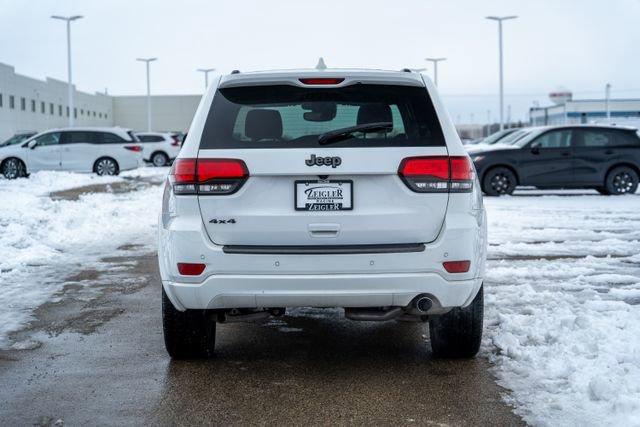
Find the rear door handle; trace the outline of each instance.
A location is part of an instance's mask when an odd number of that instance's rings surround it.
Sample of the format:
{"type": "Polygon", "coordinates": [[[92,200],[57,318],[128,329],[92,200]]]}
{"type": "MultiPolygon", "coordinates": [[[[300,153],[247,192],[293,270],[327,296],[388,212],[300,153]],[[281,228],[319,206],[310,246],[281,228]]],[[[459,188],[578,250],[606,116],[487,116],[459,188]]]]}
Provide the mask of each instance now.
{"type": "Polygon", "coordinates": [[[309,234],[313,237],[336,237],[340,230],[340,224],[334,223],[313,223],[308,225],[309,234]]]}

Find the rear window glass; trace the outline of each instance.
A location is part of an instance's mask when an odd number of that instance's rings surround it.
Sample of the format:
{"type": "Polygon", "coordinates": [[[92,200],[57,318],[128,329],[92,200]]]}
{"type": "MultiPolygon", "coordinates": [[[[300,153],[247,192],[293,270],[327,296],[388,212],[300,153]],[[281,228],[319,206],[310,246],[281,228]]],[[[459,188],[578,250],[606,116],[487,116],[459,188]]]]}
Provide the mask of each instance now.
{"type": "Polygon", "coordinates": [[[306,88],[283,85],[239,87],[219,89],[216,94],[204,128],[200,149],[252,148],[286,148],[319,147],[318,139],[322,134],[344,128],[374,123],[392,123],[391,128],[371,133],[354,133],[351,137],[333,143],[331,147],[445,146],[444,138],[433,106],[425,88],[402,86],[357,84],[341,88],[306,88]]]}
{"type": "Polygon", "coordinates": [[[164,141],[163,137],[162,136],[152,135],[136,135],[139,141],[142,142],[160,142],[164,141]]]}

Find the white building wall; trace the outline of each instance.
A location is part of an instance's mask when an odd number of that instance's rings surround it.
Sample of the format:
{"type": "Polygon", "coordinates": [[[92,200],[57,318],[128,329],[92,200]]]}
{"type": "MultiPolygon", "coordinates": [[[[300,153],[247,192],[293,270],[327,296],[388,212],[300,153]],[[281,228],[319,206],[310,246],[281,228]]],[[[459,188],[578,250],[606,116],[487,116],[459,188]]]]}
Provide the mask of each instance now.
{"type": "MultiPolygon", "coordinates": [[[[20,131],[40,131],[57,127],[63,127],[68,125],[67,107],[67,83],[49,78],[43,81],[17,74],[12,66],[0,63],[0,141],[5,139],[20,131]]],[[[102,94],[90,94],[75,90],[74,95],[76,114],[76,126],[113,126],[113,104],[112,97],[102,94]]]]}
{"type": "MultiPolygon", "coordinates": [[[[154,131],[187,131],[190,125],[202,95],[155,95],[151,97],[152,127],[154,131]]],[[[113,96],[114,114],[114,123],[119,126],[133,129],[137,131],[147,131],[147,100],[146,96],[113,96]]]]}

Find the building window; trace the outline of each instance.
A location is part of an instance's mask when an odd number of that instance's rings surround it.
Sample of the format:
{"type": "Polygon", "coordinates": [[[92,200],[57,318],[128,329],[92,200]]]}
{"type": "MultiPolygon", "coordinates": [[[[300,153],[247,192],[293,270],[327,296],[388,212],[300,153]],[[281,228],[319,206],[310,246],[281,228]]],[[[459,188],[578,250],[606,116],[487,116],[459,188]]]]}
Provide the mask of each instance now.
{"type": "Polygon", "coordinates": [[[9,108],[11,109],[15,109],[15,97],[12,95],[10,95],[9,98],[9,108]]]}
{"type": "Polygon", "coordinates": [[[54,104],[52,103],[50,103],[49,106],[50,115],[54,115],[54,104]]]}
{"type": "Polygon", "coordinates": [[[102,118],[102,113],[100,113],[98,114],[99,118],[102,118]]]}
{"type": "Polygon", "coordinates": [[[62,105],[58,105],[58,112],[59,116],[62,116],[63,112],[62,114],[63,109],[62,111],[62,105]]]}
{"type": "Polygon", "coordinates": [[[32,99],[31,102],[31,111],[34,112],[36,111],[36,101],[32,99]]]}
{"type": "Polygon", "coordinates": [[[77,108],[74,108],[74,118],[77,118],[77,114],[78,116],[77,112],[77,108]]]}
{"type": "MultiPolygon", "coordinates": [[[[97,112],[93,111],[93,117],[96,117],[96,113],[97,112]]],[[[1,105],[1,94],[0,96],[0,107],[1,105]]]]}
{"type": "Polygon", "coordinates": [[[21,97],[20,100],[20,106],[22,111],[25,111],[26,109],[26,99],[23,97],[21,97]]]}
{"type": "Polygon", "coordinates": [[[107,119],[107,115],[105,112],[104,117],[106,119],[107,119]]]}
{"type": "Polygon", "coordinates": [[[68,105],[66,108],[66,116],[69,117],[69,115],[70,111],[68,105]]]}
{"type": "Polygon", "coordinates": [[[0,107],[4,106],[3,105],[3,97],[1,93],[0,95],[0,107]]]}
{"type": "Polygon", "coordinates": [[[41,101],[41,113],[44,114],[46,113],[46,109],[45,102],[41,101]]]}
{"type": "Polygon", "coordinates": [[[82,108],[80,111],[81,116],[82,115],[84,115],[84,111],[82,108]]]}

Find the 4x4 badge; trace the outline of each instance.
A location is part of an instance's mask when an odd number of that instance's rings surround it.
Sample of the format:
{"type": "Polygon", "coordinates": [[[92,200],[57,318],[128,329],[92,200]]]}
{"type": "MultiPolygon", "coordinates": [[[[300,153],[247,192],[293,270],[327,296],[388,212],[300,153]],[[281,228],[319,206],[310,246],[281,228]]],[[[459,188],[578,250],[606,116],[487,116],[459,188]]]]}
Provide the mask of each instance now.
{"type": "Polygon", "coordinates": [[[312,153],[310,158],[305,160],[306,166],[331,166],[333,169],[340,165],[342,161],[340,157],[336,156],[330,157],[318,157],[312,153]]]}

